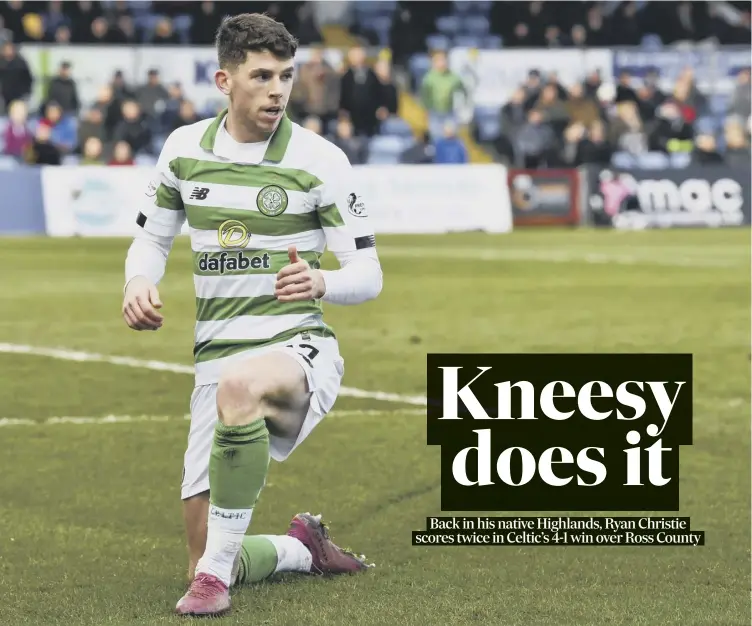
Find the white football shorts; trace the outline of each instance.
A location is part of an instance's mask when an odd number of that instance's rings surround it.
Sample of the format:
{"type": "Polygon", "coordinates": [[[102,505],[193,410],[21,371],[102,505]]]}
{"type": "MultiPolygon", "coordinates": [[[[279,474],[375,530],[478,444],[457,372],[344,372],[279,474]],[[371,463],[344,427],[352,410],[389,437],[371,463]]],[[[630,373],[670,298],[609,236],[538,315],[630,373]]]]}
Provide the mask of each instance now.
{"type": "MultiPolygon", "coordinates": [[[[246,358],[273,351],[283,351],[296,359],[305,373],[311,394],[308,411],[297,438],[286,438],[270,435],[270,457],[279,462],[284,461],[301,442],[305,439],[332,408],[337,398],[344,373],[344,361],[339,352],[338,341],[334,338],[324,338],[298,335],[293,340],[244,352],[238,358],[246,358]]],[[[187,449],[185,453],[181,491],[181,498],[186,499],[192,496],[209,490],[209,462],[217,416],[216,396],[217,384],[195,386],[191,398],[191,418],[187,449]]]]}

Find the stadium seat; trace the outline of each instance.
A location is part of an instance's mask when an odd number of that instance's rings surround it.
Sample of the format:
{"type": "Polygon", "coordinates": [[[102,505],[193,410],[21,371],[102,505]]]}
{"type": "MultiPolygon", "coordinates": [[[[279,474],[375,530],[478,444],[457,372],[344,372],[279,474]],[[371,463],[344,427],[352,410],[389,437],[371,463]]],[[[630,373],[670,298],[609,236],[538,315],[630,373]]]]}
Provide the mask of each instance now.
{"type": "Polygon", "coordinates": [[[480,48],[484,47],[482,38],[478,36],[474,35],[458,35],[453,38],[453,43],[454,47],[467,48],[480,48]]]}
{"type": "Polygon", "coordinates": [[[446,35],[453,35],[458,33],[460,29],[460,20],[455,16],[449,15],[451,16],[443,16],[436,19],[436,26],[439,32],[446,35]]]}
{"type": "Polygon", "coordinates": [[[388,47],[390,41],[389,37],[393,19],[389,16],[381,15],[373,17],[368,23],[368,27],[372,29],[377,35],[379,39],[379,45],[383,47],[388,47]]]}
{"type": "Polygon", "coordinates": [[[496,35],[489,35],[484,38],[484,42],[482,47],[486,49],[498,49],[503,47],[503,37],[496,35]]]}
{"type": "Polygon", "coordinates": [[[483,16],[474,15],[464,18],[461,29],[463,33],[466,33],[471,35],[482,36],[489,34],[490,26],[489,20],[483,16]]]}
{"type": "Polygon", "coordinates": [[[651,50],[655,50],[663,48],[663,43],[659,35],[655,34],[645,34],[641,40],[641,47],[645,49],[651,50]]]}
{"type": "Polygon", "coordinates": [[[141,166],[153,166],[157,164],[157,160],[154,156],[146,154],[137,154],[134,158],[134,164],[141,166]]]}
{"type": "Polygon", "coordinates": [[[370,153],[399,154],[409,147],[413,140],[409,137],[389,135],[377,135],[370,140],[369,145],[370,153]]]}
{"type": "Polygon", "coordinates": [[[717,124],[717,118],[706,116],[697,119],[694,125],[695,132],[699,134],[713,134],[721,128],[717,124]]]}
{"type": "Polygon", "coordinates": [[[725,94],[712,94],[709,99],[710,112],[716,115],[725,115],[728,109],[729,100],[729,96],[725,94]]]}
{"type": "Polygon", "coordinates": [[[665,153],[659,152],[648,152],[637,156],[637,167],[641,169],[656,170],[665,169],[669,168],[670,164],[668,157],[665,153]]]}
{"type": "Polygon", "coordinates": [[[173,25],[176,32],[180,38],[182,44],[190,44],[190,33],[193,22],[193,17],[189,15],[178,15],[173,20],[173,25]]]}
{"type": "Polygon", "coordinates": [[[438,34],[428,35],[425,42],[430,50],[449,50],[451,46],[451,42],[449,38],[445,35],[438,34]]]}
{"type": "Polygon", "coordinates": [[[679,152],[675,153],[672,153],[669,158],[672,168],[678,169],[682,169],[688,167],[691,161],[691,154],[686,152],[679,152]]]}
{"type": "Polygon", "coordinates": [[[420,85],[426,73],[430,70],[431,64],[431,58],[426,54],[420,53],[412,56],[408,63],[409,69],[416,86],[420,85]]]}
{"type": "Polygon", "coordinates": [[[385,135],[401,137],[412,137],[413,133],[409,124],[404,120],[398,117],[392,116],[383,121],[381,125],[381,134],[385,135]]]}
{"type": "Polygon", "coordinates": [[[15,169],[20,165],[18,161],[13,157],[6,155],[0,155],[0,170],[6,170],[4,171],[15,169]]]}
{"type": "Polygon", "coordinates": [[[398,164],[400,159],[399,155],[390,153],[369,153],[367,164],[372,165],[391,165],[398,164]]]}
{"type": "Polygon", "coordinates": [[[498,116],[494,118],[481,118],[477,120],[478,132],[481,141],[490,142],[494,140],[499,136],[501,128],[500,120],[498,116]]]}
{"type": "Polygon", "coordinates": [[[636,166],[636,161],[634,157],[629,153],[620,151],[616,152],[612,155],[611,162],[612,166],[621,169],[628,169],[632,168],[636,166]]]}

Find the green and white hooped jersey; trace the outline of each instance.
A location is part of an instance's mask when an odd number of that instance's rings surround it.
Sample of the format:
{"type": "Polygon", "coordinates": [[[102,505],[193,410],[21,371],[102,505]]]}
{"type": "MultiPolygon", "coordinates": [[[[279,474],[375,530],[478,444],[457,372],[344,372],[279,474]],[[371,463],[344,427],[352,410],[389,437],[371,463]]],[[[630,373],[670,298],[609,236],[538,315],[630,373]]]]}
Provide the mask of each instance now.
{"type": "Polygon", "coordinates": [[[362,198],[354,184],[351,166],[345,154],[332,143],[283,117],[267,144],[257,144],[257,162],[238,162],[229,145],[223,112],[217,117],[177,129],[168,137],[158,161],[156,179],[150,182],[145,194],[153,200],[140,209],[138,225],[158,237],[179,235],[186,219],[189,226],[196,297],[195,356],[197,385],[217,382],[222,369],[232,357],[244,351],[292,339],[304,330],[313,336],[334,337],[334,331],[323,322],[321,301],[281,303],[273,296],[277,272],[289,263],[287,247],[295,244],[301,257],[317,269],[325,247],[336,253],[375,247],[375,239],[362,198]]]}

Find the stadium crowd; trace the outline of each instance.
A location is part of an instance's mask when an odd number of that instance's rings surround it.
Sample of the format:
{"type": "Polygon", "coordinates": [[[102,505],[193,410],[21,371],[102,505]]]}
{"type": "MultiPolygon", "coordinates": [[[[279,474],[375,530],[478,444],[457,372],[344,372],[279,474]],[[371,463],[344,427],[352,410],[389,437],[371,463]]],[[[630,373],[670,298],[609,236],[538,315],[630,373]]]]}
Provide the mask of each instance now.
{"type": "MultiPolygon", "coordinates": [[[[460,163],[468,161],[468,149],[457,133],[461,124],[455,112],[458,95],[472,101],[472,91],[460,75],[450,69],[445,51],[455,45],[486,47],[572,47],[640,44],[648,34],[664,43],[713,39],[721,43],[750,43],[748,2],[656,2],[386,2],[378,3],[246,2],[242,10],[263,11],[284,21],[305,46],[314,46],[310,59],[301,65],[288,109],[290,117],[341,146],[353,163],[374,162],[374,146],[399,137],[401,163],[460,163]],[[342,68],[329,65],[321,52],[322,32],[328,23],[340,24],[364,43],[349,50],[342,68]],[[399,117],[399,87],[411,89],[429,113],[429,130],[416,139],[407,123],[399,117]],[[418,57],[431,64],[420,72],[411,71],[418,57]],[[368,48],[389,50],[369,60],[368,48]]],[[[63,44],[210,44],[222,16],[238,9],[234,2],[126,2],[23,2],[16,0],[0,4],[0,76],[2,151],[6,157],[36,164],[80,163],[118,165],[153,162],[166,136],[175,128],[217,114],[217,107],[197,109],[177,83],[164,84],[158,70],[150,70],[140,84],[128,84],[122,71],[115,69],[110,83],[101,87],[94,102],[81,102],[76,82],[76,68],[64,61],[52,77],[33,76],[22,50],[27,41],[63,44]],[[45,81],[42,101],[34,103],[31,97],[35,81],[45,81]]],[[[556,74],[539,67],[499,107],[490,133],[477,117],[470,125],[471,136],[502,162],[523,167],[558,167],[644,158],[670,158],[674,163],[749,162],[750,70],[743,70],[720,123],[713,122],[707,96],[700,92],[688,68],[669,92],[661,90],[656,73],[640,80],[623,73],[612,86],[593,73],[576,84],[562,84],[556,74]]]]}

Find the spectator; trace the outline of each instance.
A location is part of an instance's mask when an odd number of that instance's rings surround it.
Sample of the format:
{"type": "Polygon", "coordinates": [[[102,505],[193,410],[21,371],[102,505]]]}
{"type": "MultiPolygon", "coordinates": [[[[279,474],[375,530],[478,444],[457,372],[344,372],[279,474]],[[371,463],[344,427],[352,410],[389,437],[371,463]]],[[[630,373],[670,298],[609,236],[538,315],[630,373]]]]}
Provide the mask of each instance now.
{"type": "Polygon", "coordinates": [[[77,152],[82,153],[88,139],[93,138],[97,139],[102,143],[106,140],[107,134],[104,125],[104,117],[101,109],[97,107],[93,107],[87,111],[79,122],[78,129],[78,135],[77,152]]]}
{"type": "Polygon", "coordinates": [[[200,3],[198,10],[194,17],[191,27],[191,42],[197,45],[210,45],[214,43],[214,38],[221,21],[221,17],[217,10],[215,1],[206,0],[200,3]]]}
{"type": "Polygon", "coordinates": [[[20,100],[16,100],[11,103],[9,107],[9,117],[8,124],[5,129],[3,135],[4,154],[21,159],[25,156],[34,139],[27,123],[28,112],[26,103],[20,100]]]}
{"type": "Polygon", "coordinates": [[[138,154],[142,152],[152,153],[151,144],[152,135],[147,123],[142,114],[138,103],[132,100],[128,100],[123,103],[121,111],[123,119],[118,124],[113,134],[113,139],[115,142],[124,141],[129,144],[133,154],[138,154]]]}
{"type": "Polygon", "coordinates": [[[108,44],[112,43],[110,35],[110,26],[107,20],[103,17],[97,17],[91,22],[90,29],[83,43],[102,44],[108,44]]]}
{"type": "Polygon", "coordinates": [[[311,131],[320,136],[324,135],[323,134],[323,128],[322,121],[319,117],[311,115],[311,116],[306,117],[301,125],[304,128],[311,131]]]}
{"type": "Polygon", "coordinates": [[[51,141],[51,127],[45,124],[39,124],[37,127],[35,137],[32,143],[31,148],[27,154],[27,159],[30,164],[41,165],[60,165],[62,157],[60,151],[51,141]]]}
{"type": "Polygon", "coordinates": [[[168,132],[180,126],[180,108],[184,98],[181,85],[178,83],[172,83],[167,87],[168,96],[164,103],[164,109],[159,117],[161,129],[168,132]]]}
{"type": "Polygon", "coordinates": [[[432,164],[435,153],[435,148],[432,144],[430,134],[427,130],[417,141],[401,154],[400,159],[400,163],[407,164],[432,164]]]}
{"type": "Polygon", "coordinates": [[[748,138],[743,125],[738,121],[732,119],[725,124],[725,139],[726,143],[725,160],[728,165],[735,167],[740,167],[748,171],[750,167],[750,146],[748,138]]]}
{"type": "Polygon", "coordinates": [[[586,127],[601,119],[601,113],[597,104],[593,98],[586,96],[582,83],[575,83],[571,88],[565,106],[569,120],[573,123],[579,123],[586,127]]]}
{"type": "Polygon", "coordinates": [[[5,26],[5,21],[4,17],[0,14],[0,47],[4,45],[9,42],[13,42],[14,38],[13,31],[5,26]]]}
{"type": "Polygon", "coordinates": [[[337,122],[335,134],[332,142],[340,148],[348,157],[352,164],[365,164],[368,158],[368,149],[367,142],[364,138],[354,136],[354,131],[353,126],[349,119],[344,117],[337,122]]]}
{"type": "Polygon", "coordinates": [[[468,155],[465,147],[461,140],[456,134],[456,127],[454,123],[450,122],[446,122],[444,126],[444,132],[442,137],[437,139],[435,143],[435,151],[434,162],[438,164],[462,164],[468,162],[468,155]]]}
{"type": "Polygon", "coordinates": [[[164,103],[169,97],[168,91],[161,82],[158,69],[149,69],[148,74],[147,83],[140,87],[136,93],[136,99],[144,114],[149,117],[153,118],[164,110],[164,103]]]}
{"type": "Polygon", "coordinates": [[[540,95],[543,85],[540,71],[536,69],[533,69],[528,72],[528,76],[522,87],[525,95],[524,102],[525,112],[529,111],[538,99],[540,95]]]}
{"type": "Polygon", "coordinates": [[[561,135],[566,127],[568,122],[569,116],[566,106],[558,97],[558,91],[555,85],[551,84],[547,84],[543,89],[539,98],[534,108],[542,113],[543,119],[552,129],[557,136],[561,135]]]}
{"type": "Polygon", "coordinates": [[[71,10],[73,16],[72,25],[72,39],[74,43],[89,43],[92,39],[92,24],[94,20],[102,14],[101,7],[99,2],[96,3],[86,0],[75,3],[67,3],[67,7],[71,10]]]}
{"type": "Polygon", "coordinates": [[[175,125],[170,130],[170,132],[180,127],[195,123],[199,121],[199,117],[196,113],[193,103],[187,100],[183,100],[180,105],[178,115],[175,121],[175,125]]]}
{"type": "Polygon", "coordinates": [[[547,167],[548,162],[552,160],[556,150],[556,138],[550,125],[546,124],[540,111],[534,109],[528,113],[527,121],[516,134],[513,143],[517,163],[519,167],[535,169],[542,167],[547,167]]]}
{"type": "Polygon", "coordinates": [[[298,77],[294,84],[292,97],[293,105],[300,117],[315,115],[320,118],[325,125],[336,118],[340,100],[340,78],[335,71],[324,59],[323,50],[319,48],[312,48],[309,60],[300,67],[298,77]]]}
{"type": "Polygon", "coordinates": [[[0,89],[4,102],[10,102],[17,100],[25,100],[30,96],[33,82],[33,78],[30,71],[26,60],[17,52],[15,44],[11,42],[6,42],[2,49],[2,58],[0,58],[0,89]]]}
{"type": "Polygon", "coordinates": [[[124,74],[122,70],[116,70],[113,76],[112,86],[114,99],[121,102],[125,100],[136,99],[136,92],[128,86],[125,80],[124,74]]]}
{"type": "Polygon", "coordinates": [[[632,85],[632,78],[630,73],[626,71],[622,71],[619,75],[619,78],[616,90],[615,102],[618,103],[624,101],[632,101],[636,103],[638,102],[637,92],[635,90],[632,85]]]}
{"type": "Polygon", "coordinates": [[[585,136],[586,127],[582,122],[575,121],[567,127],[564,133],[564,140],[561,155],[562,164],[568,167],[577,167],[582,164],[581,153],[581,143],[585,136]]]}
{"type": "Polygon", "coordinates": [[[637,103],[641,119],[646,123],[649,123],[656,119],[656,110],[665,102],[666,97],[658,88],[656,84],[646,80],[644,84],[637,90],[637,103]]]}
{"type": "Polygon", "coordinates": [[[459,76],[449,69],[446,54],[442,51],[434,53],[432,57],[432,69],[425,75],[420,89],[421,101],[435,124],[443,126],[444,122],[454,118],[454,105],[456,93],[465,93],[465,88],[459,76]]]}
{"type": "Polygon", "coordinates": [[[77,115],[79,110],[80,106],[76,83],[71,76],[71,65],[67,60],[60,64],[58,75],[50,80],[48,88],[48,100],[57,102],[61,107],[64,114],[68,114],[77,115]]]}
{"type": "Polygon", "coordinates": [[[579,48],[584,48],[588,46],[587,37],[587,32],[584,26],[580,24],[575,24],[572,28],[570,32],[571,41],[573,46],[579,48]]]}
{"type": "Polygon", "coordinates": [[[47,126],[50,130],[50,134],[49,141],[63,154],[71,152],[75,149],[77,143],[77,119],[73,116],[64,114],[62,107],[56,101],[49,101],[45,108],[43,118],[39,121],[39,125],[47,126]]]}
{"type": "Polygon", "coordinates": [[[313,44],[318,44],[323,42],[323,37],[317,26],[315,17],[313,4],[309,2],[302,2],[296,10],[297,26],[294,30],[299,41],[302,46],[309,46],[313,44]]]}
{"type": "Polygon", "coordinates": [[[632,100],[626,100],[616,104],[616,116],[609,130],[609,142],[616,150],[627,152],[634,155],[645,153],[647,149],[647,136],[643,129],[643,124],[640,118],[637,105],[632,100]]]}
{"type": "Polygon", "coordinates": [[[54,43],[61,45],[67,45],[71,43],[72,35],[71,31],[69,27],[65,25],[60,25],[56,30],[54,34],[53,39],[54,43]]]}
{"type": "Polygon", "coordinates": [[[156,45],[176,45],[181,43],[180,39],[178,34],[174,32],[172,21],[166,17],[158,21],[156,25],[152,40],[152,43],[156,45]]]}
{"type": "Polygon", "coordinates": [[[694,148],[693,140],[694,134],[692,126],[686,122],[677,103],[668,101],[658,108],[655,127],[648,137],[648,146],[651,151],[674,152],[689,152],[694,148]]]}
{"type": "Polygon", "coordinates": [[[89,136],[83,145],[82,153],[81,165],[104,165],[103,154],[103,145],[101,140],[95,136],[89,136]]]}
{"type": "Polygon", "coordinates": [[[610,162],[613,151],[607,142],[603,123],[600,120],[593,123],[590,127],[587,135],[580,145],[579,156],[579,161],[584,164],[592,164],[605,165],[610,162]]]}
{"type": "Polygon", "coordinates": [[[750,118],[751,112],[750,73],[750,68],[744,68],[737,76],[737,82],[732,95],[728,111],[728,115],[738,117],[743,124],[750,118]]]}
{"type": "Polygon", "coordinates": [[[677,80],[676,87],[686,94],[683,98],[684,102],[694,109],[695,117],[699,117],[707,114],[708,110],[708,100],[700,91],[696,84],[694,76],[694,70],[688,66],[682,72],[677,80]]]}
{"type": "Polygon", "coordinates": [[[695,146],[692,155],[692,162],[697,165],[704,166],[721,164],[725,161],[718,151],[715,138],[712,134],[703,133],[698,135],[695,140],[695,146]]]}
{"type": "Polygon", "coordinates": [[[59,27],[63,26],[70,27],[71,21],[69,17],[64,13],[62,0],[50,0],[47,5],[47,12],[43,14],[42,19],[43,19],[44,29],[47,40],[53,40],[59,27]]]}
{"type": "Polygon", "coordinates": [[[348,54],[349,68],[344,74],[341,81],[340,112],[348,115],[357,135],[374,136],[378,129],[379,122],[376,116],[376,112],[382,104],[382,93],[381,86],[373,70],[366,65],[366,54],[364,48],[356,47],[350,50],[348,54]]]}
{"type": "Polygon", "coordinates": [[[111,86],[104,85],[99,90],[94,107],[100,110],[104,121],[104,138],[108,141],[111,137],[115,128],[120,122],[122,118],[121,111],[121,104],[113,98],[113,90],[111,86]]]}
{"type": "Polygon", "coordinates": [[[126,141],[117,141],[114,147],[112,158],[109,160],[108,165],[113,166],[131,166],[135,164],[131,147],[131,145],[126,141]]]}
{"type": "Polygon", "coordinates": [[[118,45],[130,44],[136,40],[136,35],[134,22],[130,15],[120,15],[114,25],[111,25],[108,32],[108,39],[111,44],[118,45]]]}
{"type": "Polygon", "coordinates": [[[398,111],[398,94],[397,89],[392,81],[390,61],[381,58],[374,66],[374,70],[380,84],[383,93],[382,100],[383,104],[377,111],[377,116],[381,122],[391,115],[397,115],[398,111]]]}

